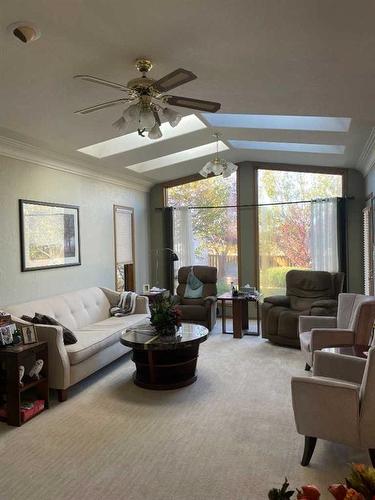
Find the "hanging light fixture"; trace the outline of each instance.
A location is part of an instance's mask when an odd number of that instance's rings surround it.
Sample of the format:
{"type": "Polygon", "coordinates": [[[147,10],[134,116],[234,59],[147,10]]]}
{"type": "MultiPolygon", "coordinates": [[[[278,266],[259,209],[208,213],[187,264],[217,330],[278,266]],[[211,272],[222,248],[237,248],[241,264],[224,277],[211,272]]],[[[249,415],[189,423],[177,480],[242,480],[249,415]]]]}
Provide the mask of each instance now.
{"type": "Polygon", "coordinates": [[[160,128],[161,122],[159,114],[160,112],[165,117],[171,127],[176,127],[183,116],[170,108],[162,107],[153,102],[151,96],[143,96],[136,102],[125,109],[121,117],[112,124],[114,128],[118,129],[120,131],[124,131],[128,129],[136,128],[139,135],[143,136],[147,132],[148,139],[155,140],[162,137],[162,132],[160,128]]]}
{"type": "Polygon", "coordinates": [[[205,164],[203,168],[199,172],[201,176],[207,178],[210,173],[216,176],[221,175],[225,178],[227,178],[233,173],[237,171],[238,166],[231,162],[219,157],[219,140],[220,134],[216,132],[217,133],[213,134],[216,139],[216,154],[214,158],[205,164]]]}

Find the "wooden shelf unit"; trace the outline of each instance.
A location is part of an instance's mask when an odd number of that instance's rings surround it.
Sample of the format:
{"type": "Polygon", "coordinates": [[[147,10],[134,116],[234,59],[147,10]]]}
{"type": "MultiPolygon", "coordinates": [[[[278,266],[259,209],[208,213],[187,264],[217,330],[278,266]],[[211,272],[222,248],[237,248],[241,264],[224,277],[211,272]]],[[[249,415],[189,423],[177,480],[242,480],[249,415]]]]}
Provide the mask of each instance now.
{"type": "Polygon", "coordinates": [[[7,416],[0,419],[7,422],[8,425],[19,426],[27,422],[49,407],[48,367],[48,346],[47,342],[37,342],[32,344],[11,346],[0,348],[0,366],[3,365],[5,369],[5,380],[0,380],[0,393],[6,394],[7,412],[7,416]],[[24,422],[22,421],[21,406],[21,395],[24,395],[29,390],[33,390],[33,400],[44,400],[44,409],[29,418],[24,422]],[[40,380],[32,380],[26,375],[36,359],[42,359],[44,364],[42,370],[40,380]],[[19,365],[25,365],[25,370],[24,385],[19,384],[19,365]]]}

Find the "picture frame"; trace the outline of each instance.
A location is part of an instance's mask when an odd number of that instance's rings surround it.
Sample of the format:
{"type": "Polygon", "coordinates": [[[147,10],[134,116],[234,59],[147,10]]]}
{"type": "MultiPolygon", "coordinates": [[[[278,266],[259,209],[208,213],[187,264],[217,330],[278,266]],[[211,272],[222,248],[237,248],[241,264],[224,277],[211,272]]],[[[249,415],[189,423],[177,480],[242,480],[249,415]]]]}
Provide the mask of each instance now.
{"type": "Polygon", "coordinates": [[[0,346],[2,347],[13,344],[13,334],[15,330],[15,325],[13,324],[9,324],[11,325],[0,326],[0,346]]]}
{"type": "Polygon", "coordinates": [[[38,338],[36,330],[34,325],[24,325],[26,326],[21,326],[21,333],[22,339],[24,344],[30,344],[38,342],[38,338]]]}
{"type": "Polygon", "coordinates": [[[21,272],[81,265],[79,223],[79,207],[77,206],[19,199],[20,227],[21,265],[21,272]]]}
{"type": "Polygon", "coordinates": [[[149,293],[150,291],[150,284],[144,284],[143,287],[143,293],[149,293]]]}

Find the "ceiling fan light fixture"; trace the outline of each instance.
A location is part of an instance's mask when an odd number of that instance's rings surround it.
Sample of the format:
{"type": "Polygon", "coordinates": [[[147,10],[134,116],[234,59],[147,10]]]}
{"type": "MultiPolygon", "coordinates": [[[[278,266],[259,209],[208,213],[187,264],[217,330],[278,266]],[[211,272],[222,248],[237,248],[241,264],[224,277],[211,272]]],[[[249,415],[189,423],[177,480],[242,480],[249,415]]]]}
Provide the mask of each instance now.
{"type": "Polygon", "coordinates": [[[205,164],[199,172],[200,176],[207,178],[208,174],[212,174],[215,176],[221,175],[225,178],[227,178],[238,169],[238,166],[231,162],[229,162],[224,159],[219,157],[219,147],[218,149],[220,133],[215,132],[214,136],[216,139],[216,154],[214,158],[205,164]]]}
{"type": "Polygon", "coordinates": [[[154,140],[158,139],[162,137],[162,133],[158,124],[159,123],[155,123],[154,127],[152,128],[148,134],[148,138],[152,140],[154,140]]]}
{"type": "Polygon", "coordinates": [[[182,115],[173,110],[169,108],[164,108],[163,111],[163,115],[167,120],[169,123],[171,127],[176,127],[179,123],[182,118],[182,115]]]}
{"type": "Polygon", "coordinates": [[[140,110],[139,114],[138,123],[138,129],[150,131],[154,127],[156,122],[154,114],[151,108],[149,107],[142,107],[140,110]]]}
{"type": "Polygon", "coordinates": [[[124,117],[122,116],[112,124],[113,127],[120,131],[124,131],[127,127],[128,124],[124,117]]]}
{"type": "Polygon", "coordinates": [[[138,104],[133,104],[124,110],[123,115],[124,119],[130,121],[138,120],[139,114],[139,104],[137,103],[138,104]]]}

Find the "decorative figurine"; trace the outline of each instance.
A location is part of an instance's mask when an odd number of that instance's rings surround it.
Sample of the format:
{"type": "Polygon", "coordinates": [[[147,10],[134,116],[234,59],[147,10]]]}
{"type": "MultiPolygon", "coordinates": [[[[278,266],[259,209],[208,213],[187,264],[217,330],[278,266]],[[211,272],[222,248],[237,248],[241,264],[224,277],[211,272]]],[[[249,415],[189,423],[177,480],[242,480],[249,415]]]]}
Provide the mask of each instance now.
{"type": "Polygon", "coordinates": [[[30,378],[34,378],[38,380],[40,379],[40,373],[43,367],[44,362],[43,361],[42,359],[37,359],[39,360],[36,360],[33,366],[29,372],[29,376],[30,378]]]}
{"type": "Polygon", "coordinates": [[[19,365],[18,370],[19,368],[19,385],[22,386],[24,385],[22,381],[25,371],[25,367],[23,365],[19,365]]]}

